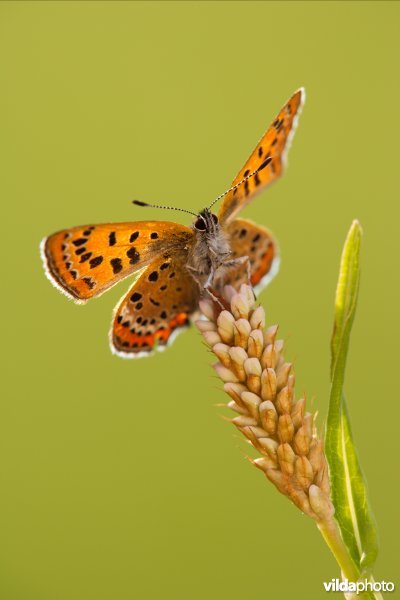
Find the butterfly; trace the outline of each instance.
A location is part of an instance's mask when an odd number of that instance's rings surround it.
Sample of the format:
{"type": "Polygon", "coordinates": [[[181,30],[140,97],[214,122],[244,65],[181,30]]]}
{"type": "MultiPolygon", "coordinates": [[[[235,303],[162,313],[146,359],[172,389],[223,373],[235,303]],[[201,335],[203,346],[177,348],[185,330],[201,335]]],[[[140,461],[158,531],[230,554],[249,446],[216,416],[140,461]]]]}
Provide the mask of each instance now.
{"type": "MultiPolygon", "coordinates": [[[[266,228],[236,216],[256,195],[280,176],[285,165],[286,155],[306,94],[302,87],[292,95],[263,136],[227,192],[218,197],[209,207],[198,213],[179,209],[194,215],[195,219],[191,227],[168,221],[141,221],[80,226],[60,231],[42,240],[41,250],[45,271],[52,284],[68,297],[79,304],[99,296],[120,281],[136,273],[134,283],[115,309],[110,334],[110,346],[114,353],[125,358],[147,356],[155,349],[161,350],[187,325],[197,309],[199,300],[204,290],[217,290],[223,285],[230,284],[237,288],[241,283],[250,281],[259,290],[276,271],[278,256],[277,246],[270,232],[266,228]],[[211,205],[223,198],[218,215],[211,212],[211,205]]],[[[154,206],[135,200],[138,206],[154,206]]]]}

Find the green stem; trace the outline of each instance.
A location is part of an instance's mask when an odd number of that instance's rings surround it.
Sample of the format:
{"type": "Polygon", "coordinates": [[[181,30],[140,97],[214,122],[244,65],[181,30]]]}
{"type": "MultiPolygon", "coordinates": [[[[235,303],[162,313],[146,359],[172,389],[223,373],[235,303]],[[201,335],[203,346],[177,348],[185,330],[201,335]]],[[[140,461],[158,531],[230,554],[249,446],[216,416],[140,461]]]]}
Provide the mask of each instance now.
{"type": "Polygon", "coordinates": [[[350,581],[356,582],[360,575],[360,573],[350,556],[340,534],[339,529],[334,519],[332,517],[331,519],[317,523],[319,529],[324,539],[334,556],[341,569],[343,576],[350,581]]]}
{"type": "MultiPolygon", "coordinates": [[[[333,517],[324,521],[319,521],[317,525],[325,541],[332,552],[341,570],[343,578],[351,582],[357,582],[360,577],[360,572],[350,556],[341,536],[339,529],[333,517]]],[[[378,592],[367,591],[362,593],[357,596],[357,599],[373,600],[382,600],[382,595],[378,592]]],[[[369,581],[373,582],[374,580],[372,576],[369,576],[369,581]]]]}

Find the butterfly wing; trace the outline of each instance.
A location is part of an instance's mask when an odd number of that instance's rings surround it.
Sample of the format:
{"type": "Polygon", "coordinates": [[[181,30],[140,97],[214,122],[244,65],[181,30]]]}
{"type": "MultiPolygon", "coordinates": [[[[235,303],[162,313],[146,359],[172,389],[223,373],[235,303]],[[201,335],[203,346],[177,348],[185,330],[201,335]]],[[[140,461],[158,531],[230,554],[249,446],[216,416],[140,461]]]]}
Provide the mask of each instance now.
{"type": "MultiPolygon", "coordinates": [[[[250,266],[250,278],[252,286],[259,292],[276,274],[279,266],[279,254],[277,244],[272,235],[267,229],[258,225],[250,220],[240,219],[235,219],[229,223],[225,229],[229,237],[233,259],[245,256],[249,256],[250,266]]],[[[223,275],[223,280],[225,284],[229,284],[237,288],[243,283],[248,283],[248,272],[246,263],[228,269],[223,275]]]]}
{"type": "Polygon", "coordinates": [[[150,263],[157,255],[190,245],[193,240],[193,231],[185,226],[170,222],[150,221],[82,226],[58,232],[44,239],[41,247],[44,266],[49,279],[58,289],[78,303],[84,303],[90,298],[98,296],[121,280],[150,263]]]}
{"type": "Polygon", "coordinates": [[[151,262],[140,275],[116,309],[110,333],[110,341],[112,351],[122,357],[129,358],[148,355],[155,347],[162,350],[172,339],[172,335],[177,333],[180,329],[188,325],[190,316],[197,308],[199,297],[199,287],[186,268],[188,249],[181,249],[170,253],[166,252],[151,262]]]}
{"type": "Polygon", "coordinates": [[[233,182],[231,187],[235,186],[251,173],[256,173],[243,183],[226,194],[222,203],[218,216],[221,223],[232,218],[260,192],[279,177],[285,164],[286,155],[289,147],[305,97],[304,89],[300,88],[284,106],[274,121],[258,143],[255,149],[233,182]]]}

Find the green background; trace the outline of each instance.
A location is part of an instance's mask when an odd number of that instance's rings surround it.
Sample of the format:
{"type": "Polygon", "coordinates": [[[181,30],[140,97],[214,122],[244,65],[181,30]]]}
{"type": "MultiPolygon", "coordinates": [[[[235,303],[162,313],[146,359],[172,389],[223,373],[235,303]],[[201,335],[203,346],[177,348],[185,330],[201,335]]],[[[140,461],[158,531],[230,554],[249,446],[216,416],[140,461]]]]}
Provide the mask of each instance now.
{"type": "Polygon", "coordinates": [[[335,284],[342,244],[352,219],[358,217],[364,229],[361,297],[352,341],[346,387],[354,431],[379,527],[381,549],[375,572],[376,580],[395,580],[398,574],[399,478],[398,386],[399,290],[399,34],[400,3],[393,2],[142,2],[0,3],[0,70],[2,271],[3,286],[0,528],[1,532],[0,595],[4,600],[235,599],[247,597],[325,598],[322,583],[340,574],[313,521],[302,515],[245,461],[247,446],[215,405],[225,399],[210,366],[212,359],[194,328],[182,335],[168,351],[146,360],[124,361],[109,354],[107,335],[112,308],[127,288],[126,282],[84,307],[74,306],[52,288],[43,275],[38,253],[39,239],[59,229],[80,224],[166,217],[164,212],[134,208],[129,202],[135,197],[199,210],[227,187],[286,98],[302,84],[308,97],[290,155],[290,167],[284,178],[246,209],[245,215],[272,228],[280,242],[283,260],[280,275],[260,297],[270,323],[279,323],[287,345],[286,356],[295,362],[298,394],[306,390],[310,405],[319,411],[321,428],[327,413],[330,339],[335,284]]]}

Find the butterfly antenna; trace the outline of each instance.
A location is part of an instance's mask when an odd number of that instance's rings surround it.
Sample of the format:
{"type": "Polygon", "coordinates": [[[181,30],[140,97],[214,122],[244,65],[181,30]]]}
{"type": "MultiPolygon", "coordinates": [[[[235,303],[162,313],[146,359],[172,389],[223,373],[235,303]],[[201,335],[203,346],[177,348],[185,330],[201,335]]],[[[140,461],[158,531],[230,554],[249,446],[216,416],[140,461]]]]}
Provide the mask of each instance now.
{"type": "Polygon", "coordinates": [[[183,208],[167,206],[150,204],[142,201],[137,200],[133,200],[132,203],[138,206],[144,207],[148,207],[160,209],[174,210],[184,212],[193,215],[197,217],[199,216],[198,213],[193,212],[189,210],[183,208]]]}
{"type": "Polygon", "coordinates": [[[236,189],[245,182],[267,166],[271,161],[272,157],[268,156],[266,160],[263,161],[263,162],[256,170],[249,174],[236,184],[217,197],[210,205],[208,208],[210,209],[213,205],[227,194],[232,191],[236,189]]]}

